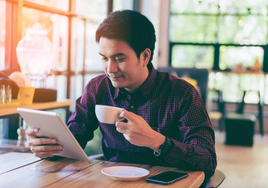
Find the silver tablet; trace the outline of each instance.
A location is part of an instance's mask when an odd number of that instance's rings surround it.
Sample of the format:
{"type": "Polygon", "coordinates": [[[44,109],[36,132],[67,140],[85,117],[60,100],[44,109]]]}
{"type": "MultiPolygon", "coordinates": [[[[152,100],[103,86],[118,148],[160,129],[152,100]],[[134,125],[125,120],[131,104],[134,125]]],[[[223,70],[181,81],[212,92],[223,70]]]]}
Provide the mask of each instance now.
{"type": "Polygon", "coordinates": [[[40,130],[38,131],[37,136],[41,137],[45,137],[54,138],[58,140],[58,144],[62,145],[63,147],[62,152],[57,154],[56,155],[79,160],[88,161],[90,160],[79,144],[76,140],[72,133],[70,131],[67,126],[56,112],[51,112],[21,108],[17,108],[17,110],[29,127],[33,128],[37,128],[40,130]]]}

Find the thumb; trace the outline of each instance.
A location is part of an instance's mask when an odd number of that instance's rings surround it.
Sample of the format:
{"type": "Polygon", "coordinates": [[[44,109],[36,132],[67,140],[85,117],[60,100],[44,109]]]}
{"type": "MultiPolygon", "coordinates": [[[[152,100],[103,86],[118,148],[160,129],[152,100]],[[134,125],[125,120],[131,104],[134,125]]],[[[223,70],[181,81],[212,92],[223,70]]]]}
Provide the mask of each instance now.
{"type": "Polygon", "coordinates": [[[133,113],[124,109],[123,109],[120,114],[120,116],[119,114],[120,118],[124,118],[130,121],[134,120],[136,115],[133,113]]]}
{"type": "Polygon", "coordinates": [[[36,134],[39,132],[39,129],[35,129],[29,128],[26,130],[26,134],[31,138],[36,138],[36,134]]]}

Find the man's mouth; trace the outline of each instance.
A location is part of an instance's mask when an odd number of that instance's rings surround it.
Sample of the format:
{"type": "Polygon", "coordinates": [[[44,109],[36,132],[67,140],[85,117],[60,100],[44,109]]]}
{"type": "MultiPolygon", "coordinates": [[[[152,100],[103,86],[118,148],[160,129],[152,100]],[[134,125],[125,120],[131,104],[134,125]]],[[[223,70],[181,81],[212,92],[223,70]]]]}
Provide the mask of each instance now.
{"type": "Polygon", "coordinates": [[[113,76],[115,77],[110,77],[113,78],[119,78],[123,76],[113,76]]]}
{"type": "Polygon", "coordinates": [[[121,78],[122,77],[124,76],[122,75],[120,76],[109,76],[111,80],[114,80],[115,81],[121,78]]]}

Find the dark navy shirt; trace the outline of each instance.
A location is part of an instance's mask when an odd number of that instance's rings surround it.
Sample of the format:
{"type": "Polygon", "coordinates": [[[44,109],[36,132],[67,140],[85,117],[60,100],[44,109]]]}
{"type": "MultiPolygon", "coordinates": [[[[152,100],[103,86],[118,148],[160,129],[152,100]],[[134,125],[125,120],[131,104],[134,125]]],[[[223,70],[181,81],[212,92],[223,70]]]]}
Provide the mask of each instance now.
{"type": "Polygon", "coordinates": [[[68,126],[75,137],[83,148],[89,140],[93,139],[93,133],[99,126],[103,136],[101,143],[104,156],[106,160],[111,161],[143,164],[171,166],[186,170],[195,170],[204,171],[207,177],[211,176],[214,172],[217,163],[215,150],[214,133],[206,110],[199,93],[192,85],[187,82],[168,73],[162,72],[158,72],[153,66],[148,77],[139,90],[134,93],[128,93],[121,89],[113,87],[108,77],[104,74],[93,78],[87,85],[81,97],[76,100],[75,110],[69,119],[68,126]],[[159,159],[154,156],[152,148],[135,146],[125,139],[122,133],[117,132],[114,124],[106,124],[98,122],[95,113],[95,104],[100,104],[120,107],[132,112],[144,118],[152,129],[170,138],[175,144],[167,154],[164,159],[159,159]]]}

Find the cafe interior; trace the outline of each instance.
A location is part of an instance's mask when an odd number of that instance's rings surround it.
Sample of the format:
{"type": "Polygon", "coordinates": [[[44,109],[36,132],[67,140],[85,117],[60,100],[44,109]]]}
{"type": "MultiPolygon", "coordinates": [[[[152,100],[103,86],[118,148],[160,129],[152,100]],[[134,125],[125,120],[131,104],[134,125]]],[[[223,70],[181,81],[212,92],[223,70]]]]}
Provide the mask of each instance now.
{"type": "MultiPolygon", "coordinates": [[[[84,88],[91,79],[100,74],[104,73],[101,64],[98,45],[95,41],[95,32],[98,26],[110,12],[123,9],[129,9],[141,12],[153,23],[156,33],[156,47],[152,63],[158,71],[166,71],[191,83],[199,92],[208,112],[215,134],[215,143],[217,158],[217,169],[221,174],[218,186],[223,188],[242,187],[267,187],[268,151],[268,91],[268,27],[268,0],[187,0],[183,1],[175,0],[20,0],[0,0],[0,138],[0,156],[10,150],[27,150],[27,145],[20,141],[26,138],[25,131],[27,124],[13,110],[20,106],[57,112],[66,121],[75,108],[75,100],[82,95],[84,88]],[[31,97],[26,98],[22,95],[24,91],[31,97]],[[7,87],[8,80],[12,81],[7,87]]],[[[85,151],[88,156],[98,156],[102,152],[100,147],[101,133],[99,129],[94,132],[94,139],[87,144],[85,151]]]]}

